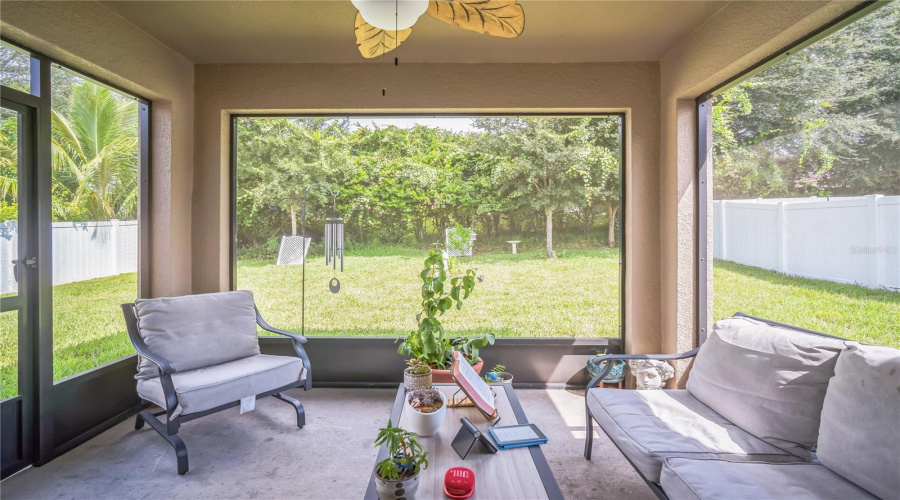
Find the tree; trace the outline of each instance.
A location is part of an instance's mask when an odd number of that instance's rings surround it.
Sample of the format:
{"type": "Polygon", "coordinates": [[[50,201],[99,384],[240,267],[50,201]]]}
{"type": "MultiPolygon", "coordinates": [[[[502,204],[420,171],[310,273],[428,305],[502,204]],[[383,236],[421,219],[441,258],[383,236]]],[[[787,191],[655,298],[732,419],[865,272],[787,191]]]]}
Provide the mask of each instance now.
{"type": "MultiPolygon", "coordinates": [[[[318,119],[266,119],[268,120],[248,120],[240,130],[239,139],[244,147],[239,149],[239,198],[250,202],[254,211],[263,210],[269,212],[276,207],[286,207],[290,218],[291,235],[297,236],[300,204],[305,188],[312,184],[326,182],[329,173],[336,165],[345,161],[342,152],[346,123],[341,121],[318,119]]],[[[309,197],[313,203],[326,201],[321,190],[310,190],[309,197]]]]}
{"type": "Polygon", "coordinates": [[[0,115],[1,119],[0,124],[0,204],[9,205],[17,203],[18,183],[18,148],[17,115],[4,109],[0,115]]]}
{"type": "Polygon", "coordinates": [[[500,133],[507,148],[508,166],[505,173],[507,183],[516,186],[516,190],[532,208],[542,211],[545,217],[546,247],[546,258],[556,258],[553,246],[553,219],[555,211],[585,206],[590,194],[592,167],[592,150],[586,130],[587,120],[582,118],[534,118],[528,119],[516,118],[480,119],[477,124],[490,133],[500,133]]]}
{"type": "Polygon", "coordinates": [[[847,196],[873,193],[900,194],[900,47],[900,4],[892,3],[780,62],[724,93],[714,101],[713,113],[715,168],[715,199],[777,196],[847,196]]]}
{"type": "Polygon", "coordinates": [[[138,196],[137,141],[137,109],[135,101],[118,98],[107,89],[88,81],[73,88],[70,113],[64,115],[54,107],[52,114],[53,207],[55,216],[61,220],[105,220],[113,218],[126,219],[136,217],[138,196]]]}
{"type": "Polygon", "coordinates": [[[607,119],[591,119],[586,123],[590,150],[590,155],[588,159],[591,175],[591,180],[588,184],[589,193],[593,200],[605,204],[608,221],[607,247],[612,248],[616,247],[616,222],[621,200],[621,140],[618,119],[605,118],[607,119]]]}

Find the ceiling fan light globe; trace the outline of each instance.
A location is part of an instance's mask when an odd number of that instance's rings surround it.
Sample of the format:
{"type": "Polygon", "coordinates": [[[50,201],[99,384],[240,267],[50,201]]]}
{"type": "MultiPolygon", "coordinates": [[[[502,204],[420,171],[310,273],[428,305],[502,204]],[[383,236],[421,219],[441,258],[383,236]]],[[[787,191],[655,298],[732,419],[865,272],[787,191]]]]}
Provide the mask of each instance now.
{"type": "Polygon", "coordinates": [[[402,30],[412,27],[421,15],[425,13],[429,4],[429,0],[352,0],[353,5],[357,8],[365,21],[378,28],[385,30],[402,30]]]}

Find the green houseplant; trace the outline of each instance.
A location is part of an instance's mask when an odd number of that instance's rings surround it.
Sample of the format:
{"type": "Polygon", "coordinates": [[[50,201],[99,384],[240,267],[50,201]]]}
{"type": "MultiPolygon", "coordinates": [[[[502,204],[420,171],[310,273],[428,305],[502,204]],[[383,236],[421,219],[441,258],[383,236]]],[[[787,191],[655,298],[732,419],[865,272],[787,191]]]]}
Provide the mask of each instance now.
{"type": "Polygon", "coordinates": [[[494,366],[488,374],[483,377],[486,382],[491,383],[498,383],[511,384],[513,379],[513,375],[505,371],[507,366],[500,364],[494,366]]]}
{"type": "Polygon", "coordinates": [[[432,371],[431,367],[416,358],[414,358],[406,361],[407,367],[404,371],[404,387],[409,392],[424,389],[430,389],[432,386],[432,371]]]}
{"type": "Polygon", "coordinates": [[[375,443],[375,447],[383,445],[387,448],[388,454],[387,458],[376,464],[374,472],[376,489],[379,498],[383,500],[392,500],[400,497],[413,499],[418,488],[418,476],[420,471],[428,468],[427,452],[416,440],[414,434],[399,427],[395,427],[389,419],[387,426],[379,430],[375,443]]]}
{"type": "Polygon", "coordinates": [[[476,271],[470,268],[456,275],[452,270],[452,259],[445,261],[442,253],[436,250],[431,250],[419,275],[422,281],[421,294],[421,310],[416,317],[418,325],[417,330],[405,338],[398,348],[398,354],[416,359],[432,368],[432,379],[436,382],[452,382],[449,371],[453,361],[453,351],[459,351],[476,370],[480,371],[483,364],[478,356],[480,349],[494,343],[494,336],[490,334],[478,337],[462,337],[454,341],[446,333],[440,320],[443,314],[454,307],[459,310],[475,288],[476,280],[476,271]]]}

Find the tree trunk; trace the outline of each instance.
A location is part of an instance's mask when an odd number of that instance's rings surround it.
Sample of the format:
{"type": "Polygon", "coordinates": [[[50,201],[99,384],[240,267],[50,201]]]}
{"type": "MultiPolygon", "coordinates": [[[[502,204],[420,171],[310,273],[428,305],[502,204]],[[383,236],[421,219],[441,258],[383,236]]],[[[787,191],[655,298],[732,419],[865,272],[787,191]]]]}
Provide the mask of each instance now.
{"type": "Polygon", "coordinates": [[[297,236],[297,210],[295,206],[291,206],[290,210],[291,224],[291,236],[297,236]]]}
{"type": "Polygon", "coordinates": [[[616,246],[615,235],[616,217],[618,209],[618,204],[612,201],[607,201],[608,207],[607,212],[609,220],[608,237],[608,248],[615,248],[616,246]]]}
{"type": "Polygon", "coordinates": [[[553,226],[553,209],[549,207],[545,208],[546,224],[546,254],[548,259],[556,258],[555,252],[553,250],[552,238],[553,226]]]}

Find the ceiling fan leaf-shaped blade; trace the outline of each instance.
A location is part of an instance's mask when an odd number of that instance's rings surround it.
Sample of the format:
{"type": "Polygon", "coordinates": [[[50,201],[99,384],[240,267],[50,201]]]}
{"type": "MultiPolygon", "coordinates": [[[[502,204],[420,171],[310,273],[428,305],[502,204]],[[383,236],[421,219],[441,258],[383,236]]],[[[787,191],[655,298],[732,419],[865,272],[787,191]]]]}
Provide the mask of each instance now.
{"type": "Polygon", "coordinates": [[[433,17],[444,22],[465,29],[500,37],[513,38],[520,36],[524,32],[525,21],[524,8],[515,0],[431,0],[426,12],[433,17]]]}
{"type": "Polygon", "coordinates": [[[374,58],[385,54],[393,50],[409,37],[412,31],[411,28],[397,31],[389,30],[384,30],[367,23],[359,12],[357,12],[355,23],[355,30],[356,40],[360,53],[366,58],[374,58]]]}

